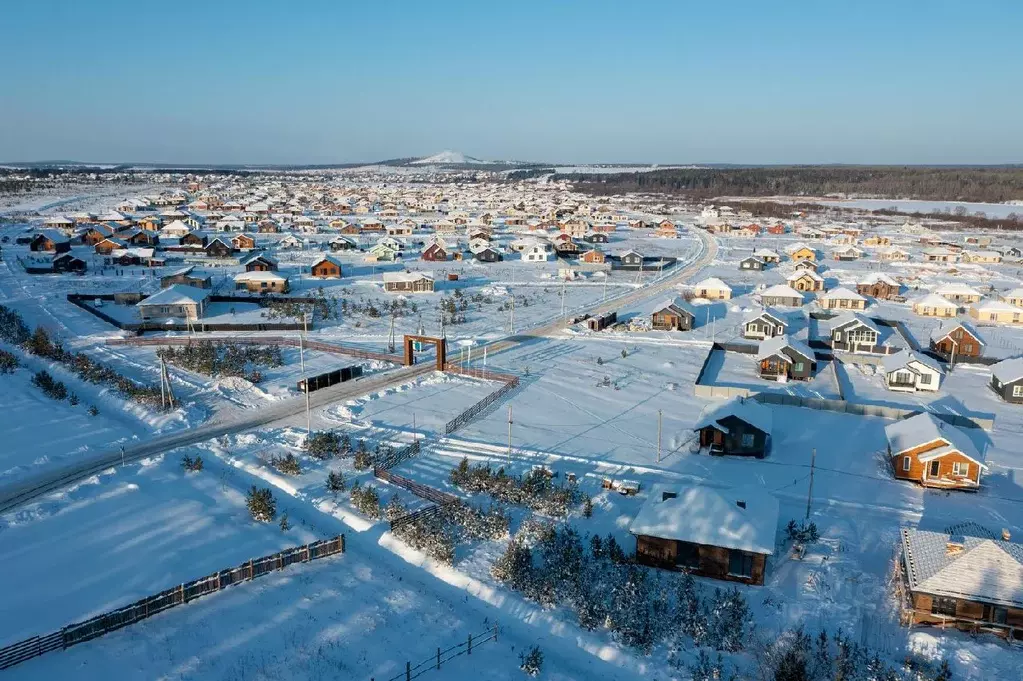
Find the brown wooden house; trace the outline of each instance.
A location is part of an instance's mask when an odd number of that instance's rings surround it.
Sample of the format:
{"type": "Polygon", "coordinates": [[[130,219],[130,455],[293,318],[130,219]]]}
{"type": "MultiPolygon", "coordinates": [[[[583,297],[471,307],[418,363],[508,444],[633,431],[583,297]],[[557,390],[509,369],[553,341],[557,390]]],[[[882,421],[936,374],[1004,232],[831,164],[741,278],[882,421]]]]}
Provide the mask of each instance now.
{"type": "Polygon", "coordinates": [[[983,355],[984,343],[979,334],[969,323],[956,320],[949,320],[944,322],[933,331],[930,336],[930,350],[948,359],[955,357],[979,357],[983,355]]]}
{"type": "Polygon", "coordinates": [[[913,528],[903,528],[901,532],[901,552],[898,571],[901,618],[904,625],[930,625],[944,628],[949,627],[972,633],[992,633],[1010,640],[1023,640],[1023,545],[1012,542],[1010,532],[1003,530],[1000,537],[973,523],[963,523],[944,532],[929,531],[913,528]]]}
{"type": "Polygon", "coordinates": [[[218,237],[211,240],[204,248],[205,252],[208,257],[219,258],[229,258],[233,253],[233,246],[218,237]]]}
{"type": "Polygon", "coordinates": [[[425,261],[446,261],[450,258],[447,250],[439,244],[433,243],[424,250],[421,257],[425,261]]]}
{"type": "Polygon", "coordinates": [[[900,284],[895,280],[889,276],[883,273],[876,272],[870,274],[857,283],[856,290],[860,295],[872,297],[876,299],[892,299],[899,295],[900,289],[900,284]]]}
{"type": "Polygon", "coordinates": [[[628,531],[636,537],[636,561],[642,564],[669,570],[685,570],[691,574],[754,585],[763,585],[768,557],[774,554],[780,505],[773,495],[761,488],[739,488],[727,489],[697,485],[655,485],[650,490],[649,497],[632,522],[628,531]]]}
{"type": "Polygon", "coordinates": [[[65,253],[70,251],[71,245],[70,240],[60,232],[53,230],[45,230],[34,235],[29,244],[29,249],[34,252],[65,253]]]}
{"type": "Polygon", "coordinates": [[[708,448],[712,455],[731,455],[765,457],[769,450],[773,418],[770,409],[756,401],[745,398],[737,398],[715,406],[701,416],[694,428],[699,435],[699,443],[702,448],[708,448]]]}
{"type": "Polygon", "coordinates": [[[986,468],[981,454],[965,432],[939,419],[927,411],[886,426],[885,431],[888,442],[888,452],[895,478],[914,481],[927,487],[974,490],[979,489],[981,474],[986,468]]]}
{"type": "Polygon", "coordinates": [[[240,261],[240,264],[244,267],[246,272],[267,271],[277,271],[279,266],[277,260],[263,253],[253,253],[240,261]]]}
{"type": "Polygon", "coordinates": [[[342,267],[340,261],[328,255],[322,257],[310,267],[310,273],[312,277],[324,279],[329,278],[342,278],[342,267]]]}
{"type": "Polygon", "coordinates": [[[693,329],[695,325],[695,313],[691,306],[681,297],[676,297],[652,313],[651,322],[653,330],[682,331],[688,331],[693,329]]]}
{"type": "Polygon", "coordinates": [[[803,343],[784,334],[765,339],[760,343],[756,357],[758,364],[759,376],[764,379],[777,381],[792,380],[809,380],[814,374],[816,366],[816,357],[812,350],[803,343]]]}

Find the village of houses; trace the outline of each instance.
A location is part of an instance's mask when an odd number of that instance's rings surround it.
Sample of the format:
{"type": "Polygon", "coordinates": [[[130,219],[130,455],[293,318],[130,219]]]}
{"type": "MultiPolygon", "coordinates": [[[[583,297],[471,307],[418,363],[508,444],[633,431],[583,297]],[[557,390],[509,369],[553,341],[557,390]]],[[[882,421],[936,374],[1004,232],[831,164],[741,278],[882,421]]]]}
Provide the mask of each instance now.
{"type": "MultiPolygon", "coordinates": [[[[430,597],[453,604],[451,591],[468,594],[448,611],[451,629],[500,619],[514,640],[539,639],[574,660],[617,645],[620,654],[597,656],[623,678],[671,676],[666,654],[631,650],[605,629],[583,630],[568,611],[539,604],[496,579],[492,568],[520,527],[543,512],[514,508],[506,536],[461,542],[445,564],[388,532],[393,525],[324,487],[332,469],[412,512],[436,502],[423,488],[480,506],[493,500],[451,482],[462,460],[526,477],[539,472],[588,499],[551,521],[589,535],[612,535],[634,563],[664,573],[688,572],[709,589],[740,586],[757,627],[768,637],[794,627],[846,632],[887,659],[947,659],[959,679],[1019,675],[1018,640],[1023,639],[1023,413],[1023,254],[1017,234],[957,230],[936,220],[829,211],[761,221],[734,207],[680,204],[642,195],[593,199],[556,178],[455,180],[439,170],[424,180],[376,169],[357,173],[231,176],[176,173],[155,178],[152,194],[79,197],[39,210],[9,209],[0,225],[0,304],[60,342],[129,378],[174,392],[173,404],[140,405],[82,380],[60,363],[2,342],[22,366],[5,376],[8,446],[0,456],[0,493],[64,471],[100,454],[280,405],[300,402],[311,375],[347,370],[354,392],[283,419],[111,467],[80,483],[10,507],[0,517],[0,552],[14,556],[7,582],[28,584],[5,602],[0,647],[59,628],[223,567],[332,534],[346,533],[350,559],[401,575],[430,597]],[[207,342],[279,345],[284,363],[245,377],[214,377],[162,359],[161,347],[207,342]],[[413,454],[382,471],[309,456],[305,439],[328,429],[413,454]],[[217,530],[187,535],[187,555],[129,555],[119,571],[99,570],[97,561],[141,533],[175,536],[172,524],[183,518],[217,530]],[[245,490],[254,484],[272,489],[296,527],[288,533],[243,523],[245,490]],[[81,403],[51,401],[29,381],[42,368],[64,381],[81,403]],[[358,383],[398,375],[415,350],[417,364],[437,367],[358,394],[358,383]],[[68,585],[55,564],[96,571],[88,590],[68,585]],[[301,473],[284,475],[271,463],[287,453],[301,460],[301,473]],[[208,471],[189,477],[178,462],[201,453],[208,471]],[[815,536],[792,534],[812,522],[815,536]]],[[[12,667],[6,675],[70,677],[95,657],[121,660],[151,676],[170,663],[164,645],[200,646],[201,633],[182,631],[175,609],[138,626],[12,667]]],[[[457,637],[422,613],[398,631],[426,655],[457,637]]],[[[405,670],[393,660],[364,660],[380,679],[405,670]]],[[[245,604],[225,613],[211,605],[206,617],[245,618],[245,604]]],[[[389,594],[380,572],[365,593],[389,594]]],[[[310,566],[307,590],[325,573],[310,566]]]]}

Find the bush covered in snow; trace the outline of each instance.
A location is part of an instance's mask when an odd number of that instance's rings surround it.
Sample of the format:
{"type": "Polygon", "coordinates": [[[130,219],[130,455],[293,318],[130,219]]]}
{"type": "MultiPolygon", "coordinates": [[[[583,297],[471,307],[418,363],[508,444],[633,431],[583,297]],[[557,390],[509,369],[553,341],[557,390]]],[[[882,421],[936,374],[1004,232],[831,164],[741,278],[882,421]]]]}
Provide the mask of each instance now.
{"type": "Polygon", "coordinates": [[[543,654],[539,647],[534,645],[526,652],[520,654],[520,669],[530,676],[536,676],[541,672],[543,664],[543,654]]]}
{"type": "Polygon", "coordinates": [[[272,522],[276,517],[276,502],[270,489],[268,488],[258,488],[253,485],[247,494],[247,507],[252,518],[257,521],[262,522],[272,522]]]}
{"type": "MultiPolygon", "coordinates": [[[[342,455],[342,436],[334,431],[318,431],[311,434],[305,441],[305,449],[310,455],[322,460],[328,459],[342,455]]],[[[348,436],[344,434],[344,441],[348,441],[348,436]]],[[[350,448],[350,441],[347,446],[350,448]]]]}
{"type": "Polygon", "coordinates": [[[190,472],[198,472],[203,470],[204,464],[202,459],[199,455],[194,458],[186,455],[182,459],[182,466],[185,471],[190,472]]]}
{"type": "Polygon", "coordinates": [[[270,462],[272,466],[282,474],[291,475],[298,475],[302,472],[298,459],[290,452],[283,456],[279,456],[275,455],[271,457],[270,462]]]}
{"type": "Polygon", "coordinates": [[[18,368],[19,364],[18,358],[14,354],[0,349],[0,374],[6,374],[13,373],[18,368]]]}
{"type": "Polygon", "coordinates": [[[54,379],[47,371],[43,370],[34,374],[31,380],[44,394],[52,399],[59,400],[67,399],[68,392],[64,383],[54,379]]]}
{"type": "Polygon", "coordinates": [[[166,347],[158,350],[156,354],[167,362],[197,373],[212,377],[243,377],[256,384],[262,379],[261,368],[282,366],[283,362],[280,348],[274,345],[258,346],[204,340],[181,347],[166,347]]]}
{"type": "Polygon", "coordinates": [[[786,532],[787,538],[791,541],[803,544],[809,544],[816,543],[820,537],[817,526],[813,522],[797,524],[795,520],[790,520],[786,527],[786,532]]]}
{"type": "Polygon", "coordinates": [[[372,458],[367,448],[365,440],[359,438],[357,445],[353,463],[356,470],[366,470],[373,466],[372,458]]]}
{"type": "MultiPolygon", "coordinates": [[[[500,507],[494,506],[484,510],[459,502],[452,502],[439,507],[436,513],[420,515],[407,522],[397,524],[392,530],[395,535],[410,546],[441,562],[453,564],[455,547],[459,542],[473,540],[492,540],[507,537],[509,518],[500,507]]],[[[392,499],[387,508],[388,520],[395,521],[408,513],[400,503],[392,499]]]]}
{"type": "Polygon", "coordinates": [[[346,482],[342,473],[334,470],[328,472],[326,487],[327,491],[335,495],[346,490],[346,482]]]}
{"type": "Polygon", "coordinates": [[[30,335],[30,330],[23,320],[19,313],[5,306],[0,305],[0,339],[8,342],[14,345],[20,345],[27,341],[30,335]]]}
{"type": "Polygon", "coordinates": [[[376,489],[373,485],[361,486],[357,481],[352,487],[350,495],[352,504],[358,511],[371,518],[378,519],[381,517],[381,512],[379,495],[376,489]]]}
{"type": "Polygon", "coordinates": [[[520,477],[508,475],[502,467],[495,470],[487,463],[470,466],[467,458],[463,458],[458,467],[451,471],[450,480],[452,484],[470,493],[487,493],[502,502],[526,506],[539,513],[554,517],[560,517],[566,515],[571,505],[580,501],[582,495],[574,485],[564,486],[554,484],[552,475],[545,470],[536,469],[520,477]]]}

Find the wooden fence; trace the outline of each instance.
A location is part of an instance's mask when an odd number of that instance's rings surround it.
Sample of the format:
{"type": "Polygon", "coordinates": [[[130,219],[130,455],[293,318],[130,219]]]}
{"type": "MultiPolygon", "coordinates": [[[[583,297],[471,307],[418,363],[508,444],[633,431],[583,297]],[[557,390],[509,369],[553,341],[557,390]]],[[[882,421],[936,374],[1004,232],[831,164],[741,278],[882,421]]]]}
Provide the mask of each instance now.
{"type": "MultiPolygon", "coordinates": [[[[488,408],[519,386],[520,382],[517,376],[505,374],[490,374],[486,377],[495,380],[500,380],[503,384],[500,388],[485,397],[467,409],[445,424],[445,434],[451,434],[477,418],[488,408]]],[[[465,371],[454,371],[459,374],[465,371]]]]}
{"type": "Polygon", "coordinates": [[[378,469],[387,470],[396,466],[400,463],[416,456],[420,453],[421,447],[421,443],[418,439],[401,449],[391,452],[385,456],[378,458],[374,463],[374,470],[378,469]]]}
{"type": "MultiPolygon", "coordinates": [[[[394,676],[383,681],[410,681],[431,670],[436,671],[441,669],[441,665],[462,655],[472,655],[473,648],[498,639],[498,624],[477,635],[469,634],[467,640],[443,650],[438,647],[436,653],[414,665],[409,660],[405,664],[405,670],[394,676]]],[[[372,677],[369,681],[376,681],[372,677]]]]}
{"type": "Polygon", "coordinates": [[[340,535],[332,539],[322,540],[249,561],[233,568],[226,569],[174,587],[112,611],[64,627],[58,631],[42,636],[37,636],[0,648],[0,670],[10,667],[47,652],[67,648],[135,623],[161,612],[223,589],[234,584],[251,580],[296,563],[320,559],[345,552],[345,536],[340,535]]]}
{"type": "MultiPolygon", "coordinates": [[[[261,345],[270,345],[299,348],[300,344],[299,338],[279,336],[235,336],[197,337],[183,336],[181,337],[150,337],[110,338],[105,343],[109,345],[151,346],[185,346],[199,342],[204,342],[261,345]]],[[[401,364],[402,360],[401,356],[385,353],[375,352],[340,344],[331,344],[308,340],[301,343],[306,349],[333,354],[347,355],[365,359],[381,360],[401,364]]]]}
{"type": "Polygon", "coordinates": [[[379,479],[412,492],[416,496],[441,505],[447,504],[459,501],[459,497],[428,486],[381,468],[374,468],[373,473],[379,479]]]}

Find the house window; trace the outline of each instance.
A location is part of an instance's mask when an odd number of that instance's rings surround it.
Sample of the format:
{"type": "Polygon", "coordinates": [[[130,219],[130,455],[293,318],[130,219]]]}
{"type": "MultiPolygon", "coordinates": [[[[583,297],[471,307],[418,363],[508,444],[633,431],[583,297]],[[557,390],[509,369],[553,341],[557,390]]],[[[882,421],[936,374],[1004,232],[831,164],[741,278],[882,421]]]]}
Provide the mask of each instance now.
{"type": "Polygon", "coordinates": [[[796,362],[793,366],[793,371],[799,373],[797,372],[802,372],[804,369],[804,363],[802,362],[796,362]]]}
{"type": "Polygon", "coordinates": [[[921,374],[920,376],[919,383],[922,385],[929,385],[931,382],[932,376],[928,374],[921,374]]]}
{"type": "Polygon", "coordinates": [[[932,600],[932,606],[931,610],[932,614],[948,616],[954,617],[956,614],[956,599],[936,596],[932,600]]]}
{"type": "Polygon", "coordinates": [[[962,476],[968,476],[970,466],[969,463],[961,462],[953,462],[953,475],[962,476]]]}
{"type": "Polygon", "coordinates": [[[964,353],[968,353],[973,351],[973,349],[972,344],[964,344],[962,350],[964,353]]]}
{"type": "Polygon", "coordinates": [[[747,578],[751,578],[753,569],[753,554],[740,551],[733,550],[729,552],[729,563],[728,574],[732,576],[747,578]]]}
{"type": "Polygon", "coordinates": [[[902,471],[906,472],[910,471],[911,465],[911,456],[904,456],[903,458],[902,471]]]}
{"type": "Polygon", "coordinates": [[[897,372],[895,375],[895,384],[911,384],[913,383],[911,374],[907,372],[897,372]]]}
{"type": "Polygon", "coordinates": [[[742,447],[746,448],[754,446],[755,437],[753,433],[743,433],[741,440],[742,447]]]}
{"type": "Polygon", "coordinates": [[[940,467],[940,462],[936,460],[930,463],[929,468],[929,476],[933,477],[937,477],[939,475],[940,467]]]}
{"type": "Polygon", "coordinates": [[[1007,609],[999,607],[992,607],[991,612],[991,616],[990,618],[993,623],[1002,624],[1006,624],[1007,618],[1007,609]]]}
{"type": "Polygon", "coordinates": [[[1020,384],[1013,386],[1012,396],[1016,397],[1023,397],[1023,384],[1020,384]]]}
{"type": "Polygon", "coordinates": [[[700,554],[698,545],[680,540],[677,544],[676,565],[691,569],[698,569],[700,565],[700,554]]]}

